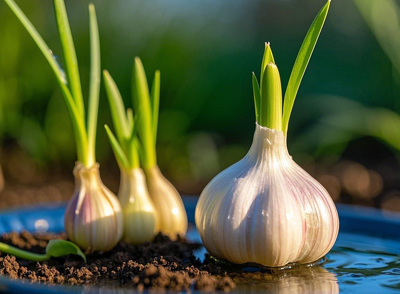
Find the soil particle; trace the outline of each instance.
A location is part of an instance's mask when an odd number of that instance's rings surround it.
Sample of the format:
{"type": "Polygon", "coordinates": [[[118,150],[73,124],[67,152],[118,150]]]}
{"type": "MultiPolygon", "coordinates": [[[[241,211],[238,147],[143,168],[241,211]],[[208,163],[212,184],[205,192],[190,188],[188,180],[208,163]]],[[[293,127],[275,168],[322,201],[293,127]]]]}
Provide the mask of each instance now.
{"type": "MultiPolygon", "coordinates": [[[[147,289],[158,291],[170,290],[175,291],[183,291],[193,289],[206,292],[218,290],[228,292],[236,287],[230,275],[231,271],[229,267],[219,264],[208,255],[203,262],[196,258],[193,251],[200,248],[202,244],[190,243],[181,238],[173,242],[166,236],[158,234],[152,242],[136,246],[121,242],[111,251],[103,253],[95,253],[87,255],[87,263],[83,262],[79,257],[71,255],[66,257],[54,258],[44,262],[34,262],[15,258],[15,257],[0,253],[0,274],[8,276],[12,279],[28,279],[33,282],[53,284],[90,285],[131,288],[141,291],[147,289]]],[[[0,241],[36,253],[44,253],[48,241],[52,239],[66,239],[66,234],[33,234],[25,231],[20,233],[12,233],[4,234],[0,237],[0,241]]]]}

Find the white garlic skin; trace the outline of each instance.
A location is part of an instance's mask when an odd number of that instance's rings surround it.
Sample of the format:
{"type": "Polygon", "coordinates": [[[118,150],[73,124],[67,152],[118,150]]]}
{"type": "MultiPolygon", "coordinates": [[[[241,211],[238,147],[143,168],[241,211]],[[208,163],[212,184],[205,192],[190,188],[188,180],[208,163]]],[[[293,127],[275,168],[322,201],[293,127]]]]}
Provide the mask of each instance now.
{"type": "Polygon", "coordinates": [[[85,253],[90,253],[96,251],[108,251],[117,245],[122,236],[123,230],[123,216],[121,206],[117,198],[101,181],[99,171],[99,165],[97,163],[90,167],[86,167],[78,161],[74,167],[75,185],[75,189],[74,194],[67,206],[64,218],[64,226],[69,239],[85,251],[85,253]]]}
{"type": "Polygon", "coordinates": [[[339,221],[336,208],[330,196],[324,187],[293,161],[287,150],[285,137],[283,133],[279,131],[256,125],[256,129],[250,150],[243,159],[220,173],[207,185],[201,194],[196,208],[195,217],[196,225],[204,245],[211,255],[238,264],[252,263],[270,267],[277,267],[292,263],[308,263],[316,261],[325,255],[333,246],[337,237],[339,226],[339,221]]]}
{"type": "Polygon", "coordinates": [[[172,240],[176,240],[178,235],[182,237],[186,235],[188,223],[186,211],[181,197],[179,193],[176,189],[162,174],[158,166],[154,166],[153,168],[144,170],[146,177],[147,186],[152,200],[158,213],[160,225],[160,231],[171,238],[172,240]]]}
{"type": "Polygon", "coordinates": [[[145,242],[149,242],[153,240],[155,236],[159,231],[159,223],[158,214],[152,201],[149,195],[143,170],[140,168],[136,168],[132,169],[121,169],[121,176],[120,187],[118,195],[122,208],[124,217],[124,229],[123,240],[133,244],[141,244],[145,242]]]}

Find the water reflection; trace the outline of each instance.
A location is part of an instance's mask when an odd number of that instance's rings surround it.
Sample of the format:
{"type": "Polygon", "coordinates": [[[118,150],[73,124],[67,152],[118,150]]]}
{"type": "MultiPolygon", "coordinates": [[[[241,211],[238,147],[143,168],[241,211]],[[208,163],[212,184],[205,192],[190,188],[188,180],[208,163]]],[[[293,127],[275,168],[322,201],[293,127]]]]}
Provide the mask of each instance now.
{"type": "Polygon", "coordinates": [[[288,270],[270,273],[246,273],[233,278],[238,285],[234,293],[312,293],[339,293],[339,288],[338,281],[335,275],[321,266],[309,267],[302,266],[288,270]]]}
{"type": "MultiPolygon", "coordinates": [[[[324,268],[320,266],[308,267],[302,266],[287,270],[282,270],[271,272],[254,272],[240,273],[233,277],[234,281],[237,283],[237,287],[231,293],[237,294],[238,293],[256,293],[273,294],[277,293],[282,294],[288,293],[305,294],[332,294],[339,293],[339,287],[337,279],[335,275],[324,268]]],[[[101,294],[106,293],[119,294],[132,293],[132,289],[114,288],[83,287],[84,291],[82,293],[101,294]]],[[[197,291],[192,291],[192,293],[197,293],[197,291]]]]}

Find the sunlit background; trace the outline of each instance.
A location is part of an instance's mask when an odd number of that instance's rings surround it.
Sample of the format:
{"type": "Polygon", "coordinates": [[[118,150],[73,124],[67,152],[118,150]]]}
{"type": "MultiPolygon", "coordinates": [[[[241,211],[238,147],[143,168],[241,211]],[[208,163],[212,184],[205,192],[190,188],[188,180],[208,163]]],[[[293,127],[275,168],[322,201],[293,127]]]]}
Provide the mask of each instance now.
{"type": "MultiPolygon", "coordinates": [[[[219,172],[244,156],[251,143],[255,122],[251,80],[252,70],[258,77],[265,41],[270,42],[285,88],[298,50],[310,24],[326,0],[234,0],[228,1],[194,0],[102,1],[93,1],[96,6],[101,38],[102,68],[108,69],[116,81],[127,105],[131,106],[130,83],[133,58],[140,55],[151,82],[155,69],[161,69],[161,98],[158,139],[158,161],[161,169],[182,194],[199,194],[204,186],[219,172]]],[[[289,127],[288,146],[293,158],[327,187],[335,201],[379,207],[400,211],[400,0],[332,0],[330,12],[299,91],[289,127]]],[[[70,120],[55,78],[42,54],[5,3],[0,0],[0,117],[1,161],[7,186],[0,196],[0,207],[51,200],[67,200],[73,188],[72,170],[76,156],[70,120]]],[[[87,94],[89,59],[88,1],[70,1],[66,3],[78,56],[84,93],[87,94]]],[[[17,2],[38,29],[55,55],[62,55],[50,0],[22,0],[17,2]]],[[[104,180],[115,192],[118,188],[119,173],[103,128],[104,123],[112,124],[103,88],[100,103],[97,154],[104,180]]]]}

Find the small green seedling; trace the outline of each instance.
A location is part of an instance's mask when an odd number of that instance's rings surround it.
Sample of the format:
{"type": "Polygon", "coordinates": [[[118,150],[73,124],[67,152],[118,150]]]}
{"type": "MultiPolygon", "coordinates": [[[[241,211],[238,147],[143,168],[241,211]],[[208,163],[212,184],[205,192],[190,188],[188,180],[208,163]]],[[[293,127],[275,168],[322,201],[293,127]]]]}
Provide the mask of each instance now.
{"type": "Polygon", "coordinates": [[[50,240],[46,248],[46,254],[39,254],[26,251],[4,243],[0,242],[0,250],[2,253],[6,253],[14,256],[28,260],[35,261],[44,261],[48,260],[53,257],[58,257],[65,256],[71,254],[80,256],[86,263],[86,257],[79,247],[73,243],[68,241],[62,240],[50,240]]]}

